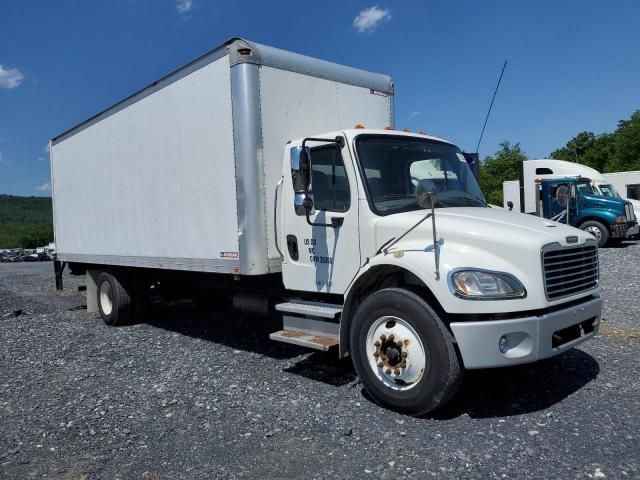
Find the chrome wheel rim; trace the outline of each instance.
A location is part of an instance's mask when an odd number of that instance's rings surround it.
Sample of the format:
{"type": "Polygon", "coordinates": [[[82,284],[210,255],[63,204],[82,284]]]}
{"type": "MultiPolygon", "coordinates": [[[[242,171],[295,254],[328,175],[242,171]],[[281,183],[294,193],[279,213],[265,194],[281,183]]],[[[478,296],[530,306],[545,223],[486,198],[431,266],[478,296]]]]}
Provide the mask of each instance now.
{"type": "Polygon", "coordinates": [[[589,226],[584,229],[585,232],[589,233],[595,237],[598,241],[600,241],[602,237],[602,233],[600,229],[598,227],[594,226],[589,226]]]}
{"type": "Polygon", "coordinates": [[[384,316],[374,321],[368,331],[366,339],[366,352],[368,363],[377,378],[388,388],[399,391],[405,391],[414,387],[420,380],[424,374],[427,367],[426,362],[426,353],[420,337],[412,326],[406,321],[396,316],[384,316]]]}
{"type": "Polygon", "coordinates": [[[112,289],[110,283],[107,281],[103,281],[100,286],[99,297],[100,304],[102,312],[106,315],[110,315],[113,309],[112,289]]]}

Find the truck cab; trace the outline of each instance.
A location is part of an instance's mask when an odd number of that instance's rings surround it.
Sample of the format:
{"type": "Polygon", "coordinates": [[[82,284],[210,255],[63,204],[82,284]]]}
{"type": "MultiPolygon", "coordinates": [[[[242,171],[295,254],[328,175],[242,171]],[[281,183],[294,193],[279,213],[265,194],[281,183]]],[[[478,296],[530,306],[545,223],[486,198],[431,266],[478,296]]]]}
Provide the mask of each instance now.
{"type": "Polygon", "coordinates": [[[543,207],[537,211],[545,218],[562,222],[581,229],[593,235],[601,246],[605,245],[612,239],[625,238],[631,230],[637,227],[637,222],[631,204],[620,198],[600,195],[589,178],[579,177],[564,177],[566,178],[537,179],[539,203],[543,207]]]}
{"type": "Polygon", "coordinates": [[[599,327],[601,303],[598,282],[597,243],[590,233],[533,216],[489,208],[460,148],[442,139],[420,134],[385,130],[354,129],[331,132],[288,143],[282,176],[277,188],[276,217],[278,247],[283,256],[282,277],[285,289],[291,292],[287,303],[281,305],[285,329],[271,338],[288,342],[308,345],[335,337],[341,356],[351,355],[364,385],[381,403],[416,414],[434,408],[434,398],[447,399],[456,388],[462,369],[490,368],[525,363],[552,356],[593,336],[599,327]],[[334,318],[340,318],[332,334],[324,334],[334,318]]]}

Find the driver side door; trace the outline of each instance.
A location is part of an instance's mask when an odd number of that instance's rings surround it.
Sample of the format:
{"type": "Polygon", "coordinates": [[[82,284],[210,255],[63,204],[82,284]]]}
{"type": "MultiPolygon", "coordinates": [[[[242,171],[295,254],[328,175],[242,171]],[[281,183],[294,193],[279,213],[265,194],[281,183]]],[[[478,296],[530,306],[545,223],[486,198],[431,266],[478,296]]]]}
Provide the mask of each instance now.
{"type": "Polygon", "coordinates": [[[284,259],[282,268],[284,285],[287,289],[343,294],[360,268],[360,251],[356,173],[347,147],[340,147],[334,143],[316,144],[310,148],[311,166],[311,189],[309,194],[313,200],[314,207],[309,217],[310,225],[302,205],[304,194],[294,192],[292,179],[301,147],[292,145],[290,152],[292,170],[285,173],[283,202],[281,206],[283,215],[284,259]],[[341,225],[336,228],[332,227],[332,223],[341,225]]]}

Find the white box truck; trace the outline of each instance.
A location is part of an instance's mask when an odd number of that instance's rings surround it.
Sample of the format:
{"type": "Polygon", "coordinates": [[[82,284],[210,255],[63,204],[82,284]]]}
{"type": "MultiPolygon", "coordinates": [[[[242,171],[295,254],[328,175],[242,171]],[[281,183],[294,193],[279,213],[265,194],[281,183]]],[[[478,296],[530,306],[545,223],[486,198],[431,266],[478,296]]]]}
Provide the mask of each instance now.
{"type": "Polygon", "coordinates": [[[455,394],[464,370],[529,363],[564,352],[596,334],[601,317],[597,248],[591,235],[569,227],[488,207],[462,152],[448,141],[426,135],[393,130],[393,87],[390,78],[234,38],[213,51],[51,140],[57,284],[66,263],[87,274],[87,306],[111,325],[143,317],[150,291],[184,290],[210,298],[229,297],[237,309],[281,312],[284,326],[270,338],[326,351],[335,346],[340,356],[350,355],[366,389],[381,404],[409,414],[424,414],[446,403],[455,394]]]}

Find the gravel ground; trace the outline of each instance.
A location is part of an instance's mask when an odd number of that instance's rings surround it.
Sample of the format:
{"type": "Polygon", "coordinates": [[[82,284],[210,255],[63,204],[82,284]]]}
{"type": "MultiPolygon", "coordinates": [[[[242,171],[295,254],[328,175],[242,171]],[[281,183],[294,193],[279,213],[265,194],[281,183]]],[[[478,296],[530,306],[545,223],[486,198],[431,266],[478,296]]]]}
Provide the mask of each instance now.
{"type": "Polygon", "coordinates": [[[67,277],[63,293],[53,290],[52,264],[0,264],[0,478],[113,479],[254,478],[640,478],[640,325],[635,311],[640,302],[630,288],[639,284],[640,243],[628,242],[600,252],[606,321],[599,337],[560,356],[533,365],[468,373],[460,392],[449,407],[433,418],[415,419],[384,410],[369,401],[349,363],[330,356],[268,341],[268,333],[280,328],[276,321],[228,312],[199,315],[188,301],[154,307],[147,323],[117,328],[106,327],[96,314],[87,314],[79,278],[67,277]]]}

